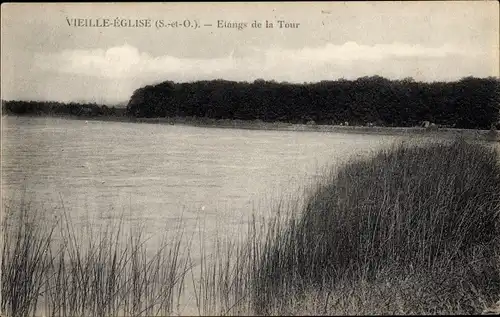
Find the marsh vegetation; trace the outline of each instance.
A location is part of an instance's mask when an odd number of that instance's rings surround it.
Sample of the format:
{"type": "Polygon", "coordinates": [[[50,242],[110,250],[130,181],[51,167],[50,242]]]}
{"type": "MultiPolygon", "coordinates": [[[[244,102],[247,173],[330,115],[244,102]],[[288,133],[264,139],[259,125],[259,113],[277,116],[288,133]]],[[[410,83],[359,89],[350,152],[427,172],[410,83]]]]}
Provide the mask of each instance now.
{"type": "Polygon", "coordinates": [[[255,217],[249,218],[246,235],[239,241],[214,237],[214,247],[195,250],[189,242],[197,237],[187,236],[181,227],[166,233],[162,243],[154,249],[148,249],[140,229],[125,230],[120,222],[78,234],[67,214],[40,213],[27,204],[5,207],[3,226],[1,310],[9,316],[26,316],[34,313],[55,316],[175,315],[182,314],[183,297],[189,284],[196,311],[199,315],[292,314],[477,314],[500,298],[499,236],[500,200],[500,171],[498,151],[486,145],[474,144],[459,140],[452,142],[399,143],[389,148],[381,149],[370,157],[349,161],[304,191],[303,204],[277,204],[275,216],[264,221],[255,217]],[[193,251],[199,251],[200,257],[192,257],[193,251]]]}

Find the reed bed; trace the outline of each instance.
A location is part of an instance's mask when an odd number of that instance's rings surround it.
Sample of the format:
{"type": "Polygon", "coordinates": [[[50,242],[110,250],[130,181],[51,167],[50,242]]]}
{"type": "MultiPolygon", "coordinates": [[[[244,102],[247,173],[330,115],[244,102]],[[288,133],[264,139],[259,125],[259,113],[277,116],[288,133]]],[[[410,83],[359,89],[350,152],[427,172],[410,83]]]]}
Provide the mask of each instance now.
{"type": "Polygon", "coordinates": [[[92,228],[84,234],[78,234],[65,212],[57,218],[43,217],[43,212],[36,212],[25,204],[14,210],[7,208],[3,223],[2,276],[1,287],[2,295],[1,306],[2,312],[8,316],[27,316],[31,315],[58,316],[120,316],[169,315],[175,313],[181,295],[183,291],[185,273],[189,270],[187,257],[181,248],[182,232],[180,228],[172,238],[166,234],[154,250],[148,250],[142,228],[132,228],[125,232],[123,222],[97,229],[92,228]]]}
{"type": "Polygon", "coordinates": [[[289,308],[311,300],[311,294],[315,293],[313,302],[322,303],[313,309],[314,313],[334,314],[395,313],[479,313],[487,306],[500,298],[499,252],[500,172],[498,152],[487,146],[459,141],[415,144],[399,143],[388,149],[379,150],[372,158],[353,160],[332,173],[325,182],[310,192],[306,205],[299,217],[292,217],[285,223],[276,222],[275,228],[268,233],[260,254],[260,265],[253,282],[253,310],[260,314],[292,314],[289,308]],[[382,296],[380,285],[391,285],[382,296]]]}

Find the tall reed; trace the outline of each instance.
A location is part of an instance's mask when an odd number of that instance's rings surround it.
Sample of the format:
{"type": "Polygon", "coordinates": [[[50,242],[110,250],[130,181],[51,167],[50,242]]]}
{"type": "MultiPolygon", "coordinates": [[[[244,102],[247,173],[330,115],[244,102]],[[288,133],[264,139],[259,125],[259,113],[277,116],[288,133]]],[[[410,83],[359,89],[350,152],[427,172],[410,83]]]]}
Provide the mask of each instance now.
{"type": "Polygon", "coordinates": [[[141,228],[133,228],[126,232],[123,220],[114,225],[108,225],[101,229],[91,229],[85,234],[78,235],[66,213],[64,213],[54,222],[40,221],[42,213],[22,205],[17,209],[8,211],[3,224],[4,243],[2,253],[2,299],[1,306],[2,312],[8,316],[44,315],[49,316],[108,316],[125,315],[129,316],[164,315],[174,313],[183,290],[185,274],[189,269],[186,255],[181,247],[182,238],[182,229],[178,228],[173,237],[166,234],[152,252],[148,247],[141,228]]]}
{"type": "MultiPolygon", "coordinates": [[[[442,291],[440,302],[431,301],[417,305],[419,312],[429,312],[447,305],[459,312],[480,312],[484,303],[497,300],[500,295],[500,278],[498,264],[500,197],[500,170],[498,153],[492,148],[459,140],[454,142],[430,143],[420,145],[401,143],[390,148],[381,150],[371,158],[354,160],[332,173],[328,180],[312,191],[300,216],[290,218],[286,224],[275,220],[274,227],[267,234],[259,260],[260,264],[252,284],[254,309],[257,313],[268,314],[275,311],[273,307],[287,307],[291,298],[296,302],[303,300],[312,289],[319,294],[337,293],[340,285],[356,285],[358,290],[367,290],[366,285],[407,280],[422,281],[437,282],[435,288],[442,291]],[[470,298],[468,306],[459,308],[464,297],[470,298]]],[[[324,312],[336,311],[331,307],[324,312]]]]}

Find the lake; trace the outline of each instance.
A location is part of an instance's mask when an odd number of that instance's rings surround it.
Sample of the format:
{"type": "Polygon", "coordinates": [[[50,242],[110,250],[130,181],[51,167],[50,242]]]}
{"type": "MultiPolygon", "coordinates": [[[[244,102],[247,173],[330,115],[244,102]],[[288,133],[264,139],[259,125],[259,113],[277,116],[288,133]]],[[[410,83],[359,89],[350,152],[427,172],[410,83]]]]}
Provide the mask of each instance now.
{"type": "Polygon", "coordinates": [[[212,222],[225,227],[224,233],[231,232],[237,224],[244,223],[252,212],[269,214],[278,199],[285,199],[321,176],[324,168],[347,160],[356,155],[365,155],[377,148],[388,145],[403,137],[354,134],[336,134],[332,133],[205,128],[187,126],[75,120],[57,118],[5,117],[2,123],[2,183],[4,203],[26,198],[39,209],[64,209],[77,224],[118,218],[122,215],[129,221],[137,221],[145,225],[147,232],[153,234],[167,226],[173,226],[181,216],[185,220],[202,218],[208,223],[204,230],[210,230],[212,222]]]}
{"type": "MultiPolygon", "coordinates": [[[[18,206],[21,201],[29,202],[33,208],[49,212],[64,210],[78,230],[122,221],[128,227],[143,226],[153,250],[159,236],[165,232],[174,232],[179,223],[188,237],[200,234],[201,239],[194,239],[193,250],[201,249],[195,242],[202,240],[208,253],[215,239],[241,237],[252,214],[266,218],[274,213],[279,202],[286,204],[301,196],[300,192],[324,177],[325,171],[351,159],[368,155],[377,149],[411,137],[382,135],[206,128],[178,125],[72,120],[60,118],[16,117],[2,117],[2,206],[18,206]]],[[[185,300],[191,312],[196,312],[191,295],[185,300]]]]}

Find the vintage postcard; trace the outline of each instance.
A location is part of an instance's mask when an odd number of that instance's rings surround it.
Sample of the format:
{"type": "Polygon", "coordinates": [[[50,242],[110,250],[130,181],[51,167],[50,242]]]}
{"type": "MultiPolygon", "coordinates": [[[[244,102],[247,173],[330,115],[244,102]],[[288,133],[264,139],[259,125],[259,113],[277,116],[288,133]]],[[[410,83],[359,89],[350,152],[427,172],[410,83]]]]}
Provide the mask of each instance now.
{"type": "Polygon", "coordinates": [[[1,316],[309,315],[462,314],[500,313],[500,131],[499,12],[498,1],[426,1],[334,2],[134,3],[3,3],[1,7],[1,316]]]}

